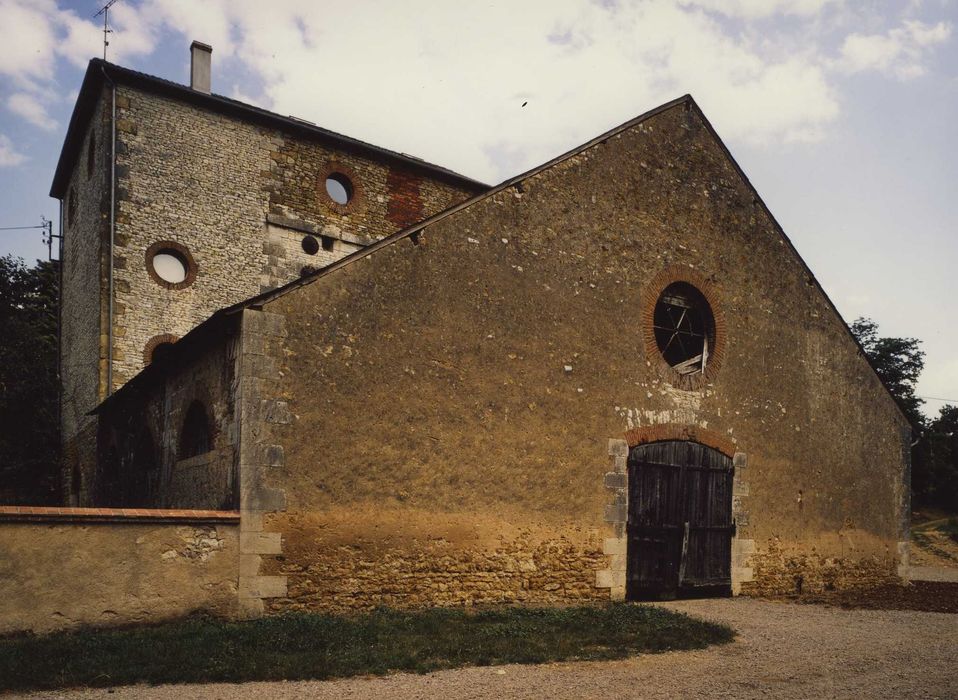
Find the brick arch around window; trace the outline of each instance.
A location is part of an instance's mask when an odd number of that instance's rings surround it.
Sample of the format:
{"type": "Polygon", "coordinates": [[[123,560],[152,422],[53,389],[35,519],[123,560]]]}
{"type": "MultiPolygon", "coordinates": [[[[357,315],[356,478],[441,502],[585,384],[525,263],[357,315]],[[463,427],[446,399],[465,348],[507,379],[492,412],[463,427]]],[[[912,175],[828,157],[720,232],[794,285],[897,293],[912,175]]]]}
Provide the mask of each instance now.
{"type": "Polygon", "coordinates": [[[178,341],[179,337],[173,334],[166,333],[154,336],[148,340],[143,349],[143,359],[145,365],[149,365],[153,360],[153,354],[157,347],[166,344],[172,344],[178,341]]]}
{"type": "Polygon", "coordinates": [[[316,186],[316,192],[320,202],[329,210],[340,215],[344,215],[364,211],[366,203],[365,199],[364,184],[357,173],[344,163],[336,161],[330,161],[319,171],[316,186]],[[344,205],[333,200],[327,191],[326,184],[330,177],[337,179],[343,178],[348,183],[349,199],[344,205]]]}
{"type": "Polygon", "coordinates": [[[661,271],[645,285],[640,295],[640,315],[644,346],[648,359],[657,369],[661,379],[680,389],[695,390],[713,381],[718,373],[725,359],[727,343],[727,328],[721,296],[721,291],[713,278],[708,277],[689,267],[673,265],[661,271]],[[710,356],[704,372],[692,375],[682,375],[669,365],[659,348],[655,337],[654,324],[655,309],[662,293],[670,284],[684,283],[693,287],[701,293],[710,307],[714,330],[714,343],[710,350],[710,356]]]}

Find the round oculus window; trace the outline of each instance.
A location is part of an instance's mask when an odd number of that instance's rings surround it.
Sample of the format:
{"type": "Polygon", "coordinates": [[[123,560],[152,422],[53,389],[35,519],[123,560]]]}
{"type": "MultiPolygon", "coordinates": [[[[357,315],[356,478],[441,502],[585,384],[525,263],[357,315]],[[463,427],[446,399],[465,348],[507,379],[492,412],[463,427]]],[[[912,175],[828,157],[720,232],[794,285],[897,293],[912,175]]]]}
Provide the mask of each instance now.
{"type": "Polygon", "coordinates": [[[162,241],[153,244],[146,252],[146,266],[149,274],[156,283],[171,289],[182,289],[190,285],[195,281],[197,273],[197,266],[192,256],[187,248],[179,243],[171,241],[162,241]]]}
{"type": "Polygon", "coordinates": [[[162,249],[153,255],[150,263],[156,275],[162,280],[170,284],[179,284],[186,281],[189,269],[189,263],[180,252],[172,249],[162,249]]]}
{"type": "Polygon", "coordinates": [[[315,236],[307,235],[302,240],[302,248],[305,253],[309,255],[313,255],[317,254],[320,248],[320,243],[315,236]]]}
{"type": "Polygon", "coordinates": [[[336,203],[340,205],[347,205],[353,197],[354,191],[352,184],[348,177],[340,173],[331,173],[326,179],[325,185],[327,194],[336,203]]]}
{"type": "Polygon", "coordinates": [[[666,362],[681,375],[704,374],[710,360],[710,352],[715,346],[715,323],[712,310],[704,295],[689,283],[677,282],[666,287],[660,295],[654,309],[653,326],[656,343],[666,362]]]}

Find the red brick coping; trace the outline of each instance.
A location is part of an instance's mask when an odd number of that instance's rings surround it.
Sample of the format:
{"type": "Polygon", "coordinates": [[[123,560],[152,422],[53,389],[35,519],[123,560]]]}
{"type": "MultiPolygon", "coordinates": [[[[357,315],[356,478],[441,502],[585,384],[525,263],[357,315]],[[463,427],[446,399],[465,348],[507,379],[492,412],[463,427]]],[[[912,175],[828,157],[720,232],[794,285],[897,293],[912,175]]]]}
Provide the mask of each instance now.
{"type": "Polygon", "coordinates": [[[45,507],[23,506],[0,506],[0,522],[44,522],[89,523],[103,522],[136,524],[141,523],[188,523],[193,522],[239,524],[241,514],[236,511],[165,509],[45,507]]]}
{"type": "Polygon", "coordinates": [[[696,442],[716,450],[732,458],[737,450],[736,443],[727,437],[713,431],[694,425],[667,423],[633,428],[625,433],[624,438],[630,447],[661,441],[670,441],[675,440],[696,442]]]}

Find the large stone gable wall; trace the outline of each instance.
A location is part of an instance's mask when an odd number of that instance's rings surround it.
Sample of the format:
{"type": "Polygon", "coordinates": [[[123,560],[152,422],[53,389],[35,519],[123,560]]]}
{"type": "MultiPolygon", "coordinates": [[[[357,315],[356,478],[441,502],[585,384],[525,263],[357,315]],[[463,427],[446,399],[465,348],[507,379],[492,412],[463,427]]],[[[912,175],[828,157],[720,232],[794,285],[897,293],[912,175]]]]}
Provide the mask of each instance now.
{"type": "MultiPolygon", "coordinates": [[[[285,447],[285,464],[267,477],[287,492],[287,510],[268,525],[283,536],[283,555],[264,562],[261,570],[289,576],[289,597],[274,599],[274,608],[326,605],[313,592],[336,586],[361,589],[328,605],[370,605],[385,590],[393,601],[413,600],[433,573],[391,563],[416,560],[428,541],[453,544],[450,571],[460,571],[458,561],[493,561],[500,548],[523,548],[502,524],[535,529],[546,540],[569,541],[582,552],[571,560],[543,563],[548,571],[568,573],[556,589],[533,588],[524,600],[578,599],[577,581],[594,578],[616,552],[594,557],[614,531],[606,519],[608,443],[646,425],[679,424],[721,435],[748,459],[736,481],[737,519],[736,567],[755,578],[738,581],[746,591],[776,589],[794,577],[776,553],[791,550],[846,572],[830,579],[846,586],[894,577],[902,531],[904,420],[831,307],[691,103],[658,114],[504,191],[268,305],[271,313],[286,315],[282,381],[292,420],[271,432],[285,447]],[[706,384],[691,391],[673,386],[643,341],[641,300],[657,275],[674,268],[688,268],[711,285],[709,294],[724,316],[726,337],[722,366],[706,384]],[[315,535],[317,519],[326,538],[343,543],[324,550],[318,569],[306,543],[315,535]],[[497,544],[477,535],[490,520],[504,533],[497,544]],[[343,508],[358,513],[353,521],[336,520],[343,508]],[[385,525],[385,511],[402,513],[385,525]]],[[[441,581],[469,592],[466,574],[441,581]]]]}
{"type": "Polygon", "coordinates": [[[108,258],[104,246],[109,230],[109,201],[110,107],[109,94],[104,92],[97,103],[71,176],[63,206],[63,234],[61,340],[65,353],[59,360],[62,383],[62,401],[61,428],[64,440],[65,466],[62,481],[64,499],[74,503],[85,498],[90,484],[83,483],[82,475],[91,473],[96,421],[86,414],[103,396],[106,372],[106,291],[108,287],[108,258]],[[89,160],[91,138],[93,142],[92,171],[89,160]]]}

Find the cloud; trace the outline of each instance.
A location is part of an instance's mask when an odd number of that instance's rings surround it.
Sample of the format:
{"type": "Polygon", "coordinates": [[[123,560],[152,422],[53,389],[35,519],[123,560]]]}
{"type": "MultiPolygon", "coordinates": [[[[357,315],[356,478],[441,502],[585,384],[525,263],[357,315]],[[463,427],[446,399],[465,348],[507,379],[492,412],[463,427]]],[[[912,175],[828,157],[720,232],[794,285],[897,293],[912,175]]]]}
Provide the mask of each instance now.
{"type": "Polygon", "coordinates": [[[280,113],[297,115],[336,130],[438,162],[487,180],[498,180],[540,162],[652,107],[691,91],[726,137],[758,143],[816,140],[839,115],[839,103],[823,66],[812,52],[776,57],[723,27],[713,16],[719,11],[740,16],[812,15],[835,0],[741,1],[729,5],[700,0],[680,6],[669,0],[647,0],[629,3],[584,3],[574,0],[486,6],[414,1],[400,3],[372,0],[363,4],[328,6],[320,13],[313,2],[213,1],[199,7],[183,0],[148,0],[138,7],[140,20],[188,39],[206,40],[214,46],[214,92],[220,64],[237,65],[260,80],[262,101],[280,113]]]}
{"type": "Polygon", "coordinates": [[[9,77],[20,87],[34,86],[38,81],[52,80],[54,74],[56,35],[47,17],[57,10],[52,0],[39,0],[29,3],[16,0],[0,0],[0,26],[7,28],[0,44],[0,73],[9,77]]]}
{"type": "MultiPolygon", "coordinates": [[[[821,140],[841,115],[840,79],[862,70],[880,70],[902,78],[920,73],[934,48],[950,37],[951,25],[910,20],[884,33],[844,35],[842,28],[855,16],[843,0],[638,0],[630,1],[532,0],[522,3],[464,4],[417,0],[366,0],[362,3],[317,3],[313,0],[207,0],[127,0],[112,9],[110,59],[124,64],[164,46],[182,42],[181,64],[188,64],[187,43],[194,38],[214,45],[213,90],[256,97],[258,102],[281,113],[299,116],[332,129],[430,160],[494,182],[547,159],[658,104],[690,91],[722,134],[733,141],[765,144],[821,140]],[[823,24],[831,31],[827,49],[821,36],[823,24]]],[[[40,127],[49,128],[42,106],[51,102],[48,92],[63,93],[53,76],[58,60],[80,68],[103,48],[100,26],[51,0],[0,0],[0,25],[19,27],[14,40],[0,46],[0,72],[23,96],[10,108],[40,127]]]]}
{"type": "Polygon", "coordinates": [[[925,62],[933,46],[949,40],[953,26],[943,21],[932,25],[916,20],[906,20],[902,25],[883,34],[865,34],[854,33],[846,37],[841,47],[837,67],[848,74],[866,71],[877,71],[905,79],[921,76],[926,72],[925,62]]]}
{"type": "Polygon", "coordinates": [[[21,92],[12,94],[7,98],[6,105],[9,110],[25,119],[31,123],[45,130],[54,130],[57,126],[57,122],[49,116],[46,109],[42,103],[33,95],[21,92]]]}
{"type": "Polygon", "coordinates": [[[762,19],[776,15],[809,16],[817,15],[830,5],[836,5],[841,4],[842,0],[680,0],[680,4],[686,7],[695,7],[729,17],[748,19],[762,19]]]}
{"type": "Polygon", "coordinates": [[[27,156],[17,152],[11,140],[5,134],[0,134],[0,167],[11,167],[19,165],[27,160],[27,156]]]}

